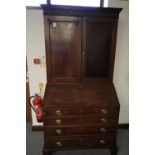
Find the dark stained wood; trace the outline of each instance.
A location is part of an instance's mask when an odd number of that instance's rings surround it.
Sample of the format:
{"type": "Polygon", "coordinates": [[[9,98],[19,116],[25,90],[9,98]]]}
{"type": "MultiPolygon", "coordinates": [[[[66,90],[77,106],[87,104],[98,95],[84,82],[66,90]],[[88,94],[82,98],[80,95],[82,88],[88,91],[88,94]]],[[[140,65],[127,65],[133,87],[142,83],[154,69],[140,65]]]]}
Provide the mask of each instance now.
{"type": "Polygon", "coordinates": [[[116,141],[116,135],[118,127],[118,122],[120,106],[115,88],[112,81],[115,55],[117,31],[117,22],[121,8],[101,8],[79,7],[66,6],[46,5],[42,5],[44,14],[45,34],[46,59],[47,65],[47,83],[43,103],[44,125],[43,123],[44,135],[44,143],[43,154],[48,155],[56,151],[70,149],[107,148],[111,150],[111,154],[113,155],[117,152],[116,141]]]}
{"type": "Polygon", "coordinates": [[[101,137],[111,135],[116,136],[116,131],[118,127],[119,105],[117,97],[114,86],[109,80],[105,79],[91,80],[93,79],[85,79],[79,84],[48,84],[46,88],[46,95],[44,99],[44,130],[45,144],[45,148],[52,148],[56,150],[86,148],[110,148],[114,152],[113,146],[114,147],[116,139],[114,138],[112,141],[108,138],[106,138],[107,143],[103,145],[99,144],[99,139],[93,138],[91,136],[97,136],[101,137]],[[84,145],[80,145],[79,138],[81,142],[81,137],[86,136],[87,134],[88,138],[82,139],[84,145]],[[106,128],[106,133],[101,133],[100,128],[102,127],[106,128]],[[78,138],[73,139],[71,141],[67,138],[71,136],[78,136],[78,138]],[[63,143],[62,147],[57,146],[56,143],[57,141],[63,143]],[[61,130],[62,133],[57,135],[56,130],[61,130]],[[62,124],[57,124],[55,120],[60,120],[62,124]],[[62,136],[65,138],[61,140],[62,136]],[[59,113],[56,112],[59,111],[59,113]]]}
{"type": "Polygon", "coordinates": [[[58,108],[56,105],[55,107],[55,105],[44,109],[44,114],[48,116],[50,115],[51,116],[55,116],[57,115],[56,112],[59,111],[61,112],[61,115],[72,115],[87,114],[99,114],[103,116],[117,114],[119,111],[119,107],[117,106],[94,106],[96,107],[92,106],[87,106],[83,104],[84,105],[77,105],[75,110],[72,106],[66,105],[67,106],[63,105],[60,105],[62,106],[58,108]],[[107,112],[102,112],[104,110],[107,112]]]}
{"type": "Polygon", "coordinates": [[[111,135],[115,134],[117,127],[118,126],[112,125],[108,125],[110,124],[104,125],[98,125],[94,124],[88,125],[88,124],[86,125],[77,125],[73,127],[72,125],[59,126],[59,128],[57,125],[53,126],[45,126],[44,129],[44,136],[47,138],[51,138],[55,136],[59,136],[74,135],[92,135],[98,133],[98,134],[107,135],[111,135]]]}
{"type": "Polygon", "coordinates": [[[82,67],[83,76],[90,77],[108,78],[112,83],[114,64],[115,54],[117,30],[117,19],[110,19],[106,17],[102,18],[104,17],[85,17],[83,21],[83,52],[85,56],[84,60],[82,61],[83,63],[83,69],[82,67]]]}
{"type": "Polygon", "coordinates": [[[86,31],[85,38],[85,50],[86,63],[85,68],[86,66],[85,72],[85,76],[88,77],[108,77],[109,72],[110,68],[109,69],[110,59],[111,44],[112,36],[112,28],[115,21],[102,18],[89,18],[91,17],[83,19],[85,20],[83,21],[86,22],[85,27],[86,31]]]}
{"type": "Polygon", "coordinates": [[[115,137],[113,136],[103,136],[102,134],[102,138],[100,135],[90,136],[91,135],[87,136],[82,136],[78,137],[80,136],[69,137],[69,135],[66,139],[66,137],[59,137],[59,141],[57,141],[57,138],[47,139],[45,139],[45,148],[61,149],[62,147],[66,149],[71,148],[79,148],[77,147],[84,148],[102,148],[110,146],[114,143],[115,137]],[[58,142],[61,143],[61,146],[57,145],[58,142]],[[100,142],[102,141],[101,140],[103,141],[104,139],[105,143],[105,144],[100,142]]]}
{"type": "Polygon", "coordinates": [[[95,7],[87,7],[75,6],[71,6],[55,5],[41,5],[43,9],[43,14],[46,15],[55,15],[59,16],[63,15],[68,16],[93,16],[91,17],[98,16],[103,17],[116,18],[116,20],[119,16],[119,14],[122,9],[123,8],[111,8],[95,7]]]}
{"type": "Polygon", "coordinates": [[[113,76],[114,66],[115,54],[116,46],[117,32],[117,23],[118,23],[116,19],[114,26],[113,24],[112,34],[112,38],[111,47],[110,56],[109,71],[109,78],[112,82],[113,80],[113,76]]]}
{"type": "Polygon", "coordinates": [[[106,124],[115,124],[113,125],[117,124],[118,117],[115,116],[117,115],[108,116],[110,115],[105,116],[99,115],[88,115],[82,116],[74,115],[71,115],[67,116],[48,116],[44,118],[44,123],[45,127],[47,125],[57,125],[56,120],[61,120],[61,125],[74,125],[79,124],[81,125],[88,124],[88,125],[96,123],[97,124],[105,125],[106,124]],[[101,120],[104,119],[105,121],[105,122],[101,120]]]}
{"type": "Polygon", "coordinates": [[[87,106],[85,107],[94,106],[108,106],[110,103],[110,106],[118,106],[118,101],[114,86],[111,82],[109,82],[106,80],[99,80],[99,82],[96,81],[94,84],[92,79],[88,83],[86,79],[86,83],[85,81],[81,82],[81,84],[76,86],[70,85],[68,84],[67,86],[63,85],[47,85],[46,90],[46,96],[44,99],[44,108],[48,107],[48,108],[53,104],[47,104],[51,102],[56,106],[61,106],[61,107],[65,105],[69,106],[74,104],[77,108],[87,106]]]}
{"type": "Polygon", "coordinates": [[[54,16],[50,16],[52,17],[48,17],[45,19],[46,27],[48,27],[48,32],[45,32],[48,38],[46,43],[50,45],[49,47],[47,44],[47,48],[46,52],[48,57],[47,64],[47,74],[48,82],[55,82],[59,83],[64,82],[75,82],[80,80],[81,74],[81,23],[81,18],[75,17],[70,17],[58,16],[60,17],[54,16]]]}
{"type": "MultiPolygon", "coordinates": [[[[32,126],[32,131],[43,131],[43,126],[42,125],[40,126],[32,126]]],[[[122,129],[129,129],[129,124],[118,124],[118,127],[115,128],[122,129]]],[[[111,127],[110,130],[114,130],[114,127],[111,127]]],[[[90,129],[89,127],[90,131],[92,128],[90,129]]],[[[55,127],[54,125],[53,128],[55,127]]],[[[71,126],[67,127],[68,128],[71,126]]],[[[103,127],[105,127],[104,125],[103,127]]],[[[96,127],[96,124],[95,125],[96,127]]],[[[107,128],[107,125],[106,126],[107,128]]],[[[49,125],[49,127],[50,127],[50,126],[49,125]]],[[[56,127],[57,129],[57,126],[56,127]]],[[[62,128],[63,128],[63,127],[62,126],[62,128]]],[[[84,131],[83,130],[83,132],[84,132],[84,131]]]]}

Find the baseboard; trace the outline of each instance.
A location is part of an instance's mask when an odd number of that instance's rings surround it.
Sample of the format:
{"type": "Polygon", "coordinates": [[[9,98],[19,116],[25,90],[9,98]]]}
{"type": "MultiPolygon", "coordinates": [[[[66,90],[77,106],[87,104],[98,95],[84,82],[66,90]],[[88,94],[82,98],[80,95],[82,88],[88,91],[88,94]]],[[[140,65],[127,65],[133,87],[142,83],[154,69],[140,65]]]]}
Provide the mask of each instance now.
{"type": "Polygon", "coordinates": [[[124,124],[119,124],[118,127],[120,129],[129,129],[129,124],[127,122],[126,124],[122,123],[124,124]]]}
{"type": "MultiPolygon", "coordinates": [[[[43,131],[43,126],[32,126],[32,131],[43,131]]],[[[129,129],[129,124],[125,123],[127,124],[119,124],[118,127],[120,129],[129,129]]]]}
{"type": "Polygon", "coordinates": [[[43,126],[42,125],[38,125],[34,126],[32,124],[32,131],[43,131],[43,126]]]}

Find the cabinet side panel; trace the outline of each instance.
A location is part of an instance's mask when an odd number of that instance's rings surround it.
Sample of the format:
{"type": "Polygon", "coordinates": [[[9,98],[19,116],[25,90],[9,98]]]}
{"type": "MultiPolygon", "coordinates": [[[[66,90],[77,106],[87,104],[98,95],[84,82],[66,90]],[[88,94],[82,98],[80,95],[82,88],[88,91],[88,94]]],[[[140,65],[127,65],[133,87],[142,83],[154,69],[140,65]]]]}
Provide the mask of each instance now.
{"type": "Polygon", "coordinates": [[[47,82],[50,82],[50,69],[51,71],[50,64],[50,59],[48,59],[50,56],[50,37],[49,28],[48,17],[50,17],[46,15],[46,17],[44,14],[44,26],[45,40],[45,45],[46,55],[46,59],[47,73],[47,82]]]}

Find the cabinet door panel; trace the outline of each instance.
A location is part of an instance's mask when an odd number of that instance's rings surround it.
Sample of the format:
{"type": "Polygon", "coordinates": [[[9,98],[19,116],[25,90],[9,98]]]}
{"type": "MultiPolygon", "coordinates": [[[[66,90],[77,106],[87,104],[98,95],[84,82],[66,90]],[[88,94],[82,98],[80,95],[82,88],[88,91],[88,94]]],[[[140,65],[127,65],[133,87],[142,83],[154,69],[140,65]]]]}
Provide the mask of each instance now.
{"type": "Polygon", "coordinates": [[[114,20],[109,20],[102,18],[93,18],[89,17],[84,19],[84,27],[83,25],[84,32],[84,40],[85,62],[85,66],[84,73],[85,77],[95,77],[99,78],[103,77],[106,78],[109,76],[110,72],[110,65],[112,49],[112,41],[114,24],[114,20]]]}
{"type": "Polygon", "coordinates": [[[60,17],[52,16],[54,17],[50,17],[49,24],[49,37],[50,51],[49,58],[48,58],[50,62],[48,64],[50,69],[47,71],[51,72],[48,75],[48,79],[49,79],[53,82],[72,82],[79,81],[80,77],[81,69],[81,24],[81,18],[75,17],[60,17]]]}

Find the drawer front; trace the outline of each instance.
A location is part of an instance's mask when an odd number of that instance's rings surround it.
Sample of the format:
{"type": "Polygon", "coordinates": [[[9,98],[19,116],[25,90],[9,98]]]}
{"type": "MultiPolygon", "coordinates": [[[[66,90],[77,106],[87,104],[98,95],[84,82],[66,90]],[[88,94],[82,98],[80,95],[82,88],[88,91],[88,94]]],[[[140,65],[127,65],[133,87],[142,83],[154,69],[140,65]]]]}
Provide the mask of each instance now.
{"type": "Polygon", "coordinates": [[[55,148],[59,149],[64,148],[80,148],[78,147],[83,148],[97,148],[108,147],[110,145],[114,144],[115,140],[115,137],[109,136],[94,136],[86,137],[82,136],[78,138],[73,138],[65,137],[61,138],[63,137],[52,139],[54,138],[50,139],[45,139],[45,143],[44,144],[46,148],[52,148],[56,149],[55,148]]]}
{"type": "Polygon", "coordinates": [[[108,116],[94,115],[85,115],[83,118],[82,123],[85,124],[93,124],[94,123],[103,125],[110,124],[116,125],[118,122],[118,115],[109,116],[107,115],[108,116]]]}
{"type": "Polygon", "coordinates": [[[64,116],[60,117],[62,116],[56,117],[52,116],[54,117],[44,117],[44,123],[45,127],[47,125],[61,125],[59,126],[64,125],[73,125],[80,124],[82,121],[82,117],[74,116],[64,116]]]}
{"type": "Polygon", "coordinates": [[[45,127],[47,125],[72,125],[85,124],[83,125],[89,124],[87,125],[92,124],[102,124],[100,125],[112,124],[116,125],[118,121],[118,113],[117,115],[109,116],[93,115],[77,116],[79,115],[61,116],[57,117],[53,116],[49,117],[44,117],[44,123],[45,127]]]}
{"type": "Polygon", "coordinates": [[[89,114],[100,114],[106,116],[106,115],[110,115],[117,114],[119,112],[119,108],[118,106],[112,107],[114,106],[99,106],[95,105],[97,106],[91,106],[75,107],[70,106],[66,107],[52,107],[48,109],[44,109],[44,115],[47,116],[54,116],[69,115],[77,115],[84,114],[82,115],[89,114]]]}
{"type": "Polygon", "coordinates": [[[93,137],[83,138],[82,140],[81,147],[92,148],[98,148],[107,147],[113,144],[114,144],[115,138],[113,137],[102,136],[98,137],[93,137]]]}
{"type": "Polygon", "coordinates": [[[119,107],[115,107],[105,106],[97,106],[91,107],[87,106],[89,107],[83,107],[83,114],[100,114],[104,116],[109,115],[113,115],[118,113],[119,111],[119,107]]]}
{"type": "Polygon", "coordinates": [[[82,108],[78,107],[74,108],[76,107],[52,107],[48,109],[44,109],[44,115],[47,116],[54,116],[69,115],[77,115],[82,114],[82,108]]]}
{"type": "Polygon", "coordinates": [[[71,138],[73,139],[64,138],[62,139],[58,138],[56,139],[45,139],[44,146],[47,148],[64,148],[71,147],[69,148],[74,147],[72,148],[79,146],[81,141],[80,142],[80,138],[71,138]]]}
{"type": "Polygon", "coordinates": [[[114,126],[109,125],[101,126],[97,126],[93,125],[95,126],[78,126],[72,127],[74,126],[59,127],[56,126],[52,127],[44,127],[44,135],[45,137],[54,136],[72,135],[78,135],[76,134],[84,135],[91,134],[89,135],[94,134],[111,134],[109,135],[117,133],[116,132],[116,127],[114,126]]]}

